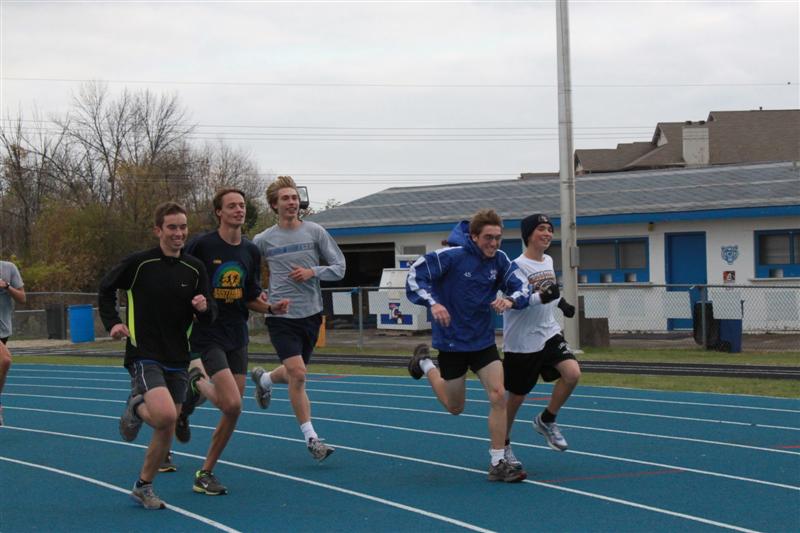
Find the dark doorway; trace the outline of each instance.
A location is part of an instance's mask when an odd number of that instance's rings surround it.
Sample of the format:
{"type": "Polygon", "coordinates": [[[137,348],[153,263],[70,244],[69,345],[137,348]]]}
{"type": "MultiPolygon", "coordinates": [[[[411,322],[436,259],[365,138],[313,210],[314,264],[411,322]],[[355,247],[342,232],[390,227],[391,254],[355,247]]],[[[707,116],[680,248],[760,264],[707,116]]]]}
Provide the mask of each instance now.
{"type": "Polygon", "coordinates": [[[345,256],[347,267],[344,279],[337,283],[337,286],[358,287],[375,287],[379,285],[383,268],[393,268],[395,264],[395,243],[367,243],[365,244],[345,244],[340,247],[345,256]]]}

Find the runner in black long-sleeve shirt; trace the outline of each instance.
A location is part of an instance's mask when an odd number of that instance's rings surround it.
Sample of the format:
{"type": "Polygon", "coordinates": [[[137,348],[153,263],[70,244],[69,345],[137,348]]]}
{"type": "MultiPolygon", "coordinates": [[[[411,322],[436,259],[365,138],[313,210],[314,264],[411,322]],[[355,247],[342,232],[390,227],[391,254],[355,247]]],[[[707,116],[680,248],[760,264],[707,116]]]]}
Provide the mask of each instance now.
{"type": "Polygon", "coordinates": [[[187,368],[190,360],[188,337],[194,317],[207,324],[215,319],[216,307],[209,294],[208,279],[204,265],[197,258],[181,253],[188,233],[186,210],[178,204],[168,202],[158,206],[155,213],[155,233],[159,240],[159,247],[129,256],[107,274],[101,282],[99,290],[99,311],[104,324],[114,338],[127,338],[125,366],[131,375],[131,393],[124,413],[120,420],[120,434],[127,442],[135,439],[143,421],[155,429],[138,478],[131,494],[132,498],[148,509],[164,509],[164,503],[153,491],[152,482],[170,446],[176,420],[185,397],[188,380],[187,368]],[[116,309],[116,290],[127,290],[128,324],[122,323],[116,309]]]}

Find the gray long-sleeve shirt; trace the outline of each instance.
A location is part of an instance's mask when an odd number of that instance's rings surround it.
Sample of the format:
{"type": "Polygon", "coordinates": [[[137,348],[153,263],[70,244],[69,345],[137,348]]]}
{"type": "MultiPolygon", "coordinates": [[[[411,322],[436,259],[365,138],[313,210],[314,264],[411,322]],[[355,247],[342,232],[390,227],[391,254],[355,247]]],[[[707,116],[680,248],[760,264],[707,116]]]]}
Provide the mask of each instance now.
{"type": "Polygon", "coordinates": [[[275,225],[256,235],[253,241],[266,259],[269,269],[269,300],[272,305],[285,297],[291,300],[288,313],[282,316],[288,318],[304,318],[322,312],[322,300],[319,281],[337,281],[344,277],[346,265],[344,256],[335,241],[322,226],[310,221],[303,221],[297,229],[284,229],[275,225]],[[295,282],[288,276],[295,267],[311,268],[316,275],[305,282],[295,282]],[[320,266],[320,258],[324,259],[328,266],[320,266]]]}

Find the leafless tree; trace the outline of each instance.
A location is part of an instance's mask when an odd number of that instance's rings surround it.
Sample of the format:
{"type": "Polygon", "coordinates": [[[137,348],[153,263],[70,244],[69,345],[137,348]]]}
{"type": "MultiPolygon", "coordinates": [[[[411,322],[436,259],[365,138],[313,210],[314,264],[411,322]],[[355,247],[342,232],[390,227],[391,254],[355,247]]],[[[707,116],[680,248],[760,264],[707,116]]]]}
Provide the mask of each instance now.
{"type": "Polygon", "coordinates": [[[1,234],[3,246],[8,245],[18,253],[27,254],[30,249],[32,228],[48,198],[58,195],[59,183],[57,177],[60,172],[58,167],[64,159],[64,136],[58,131],[47,130],[44,121],[35,118],[27,123],[19,116],[15,119],[7,119],[4,126],[0,127],[0,192],[2,203],[0,207],[1,234]]]}

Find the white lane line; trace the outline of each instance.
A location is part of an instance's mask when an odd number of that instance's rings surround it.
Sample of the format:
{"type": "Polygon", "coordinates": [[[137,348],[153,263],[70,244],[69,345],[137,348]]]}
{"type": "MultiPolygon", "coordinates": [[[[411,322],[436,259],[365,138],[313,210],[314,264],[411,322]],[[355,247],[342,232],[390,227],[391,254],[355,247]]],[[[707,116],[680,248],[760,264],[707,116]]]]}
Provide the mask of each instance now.
{"type": "MultiPolygon", "coordinates": [[[[793,455],[800,455],[798,451],[756,446],[686,437],[621,430],[558,423],[560,427],[615,433],[653,438],[658,438],[723,446],[727,446],[766,452],[793,455]]],[[[427,410],[407,408],[355,404],[340,402],[328,402],[315,400],[314,405],[329,405],[369,409],[413,412],[452,417],[449,413],[439,410],[427,410]]],[[[486,419],[485,415],[479,415],[463,413],[458,416],[471,418],[486,419]]],[[[287,403],[290,401],[273,397],[273,401],[287,403]]],[[[253,414],[264,414],[257,411],[244,411],[253,414]]]]}
{"type": "MultiPolygon", "coordinates": [[[[218,463],[238,468],[257,472],[341,493],[360,498],[405,511],[413,513],[470,530],[482,533],[494,533],[493,530],[486,529],[469,523],[443,515],[364,493],[325,483],[310,480],[252,466],[223,460],[219,460],[218,463]]],[[[5,425],[0,427],[0,431],[13,430],[100,442],[115,445],[122,445],[145,449],[147,446],[82,435],[5,425]]],[[[172,454],[187,457],[203,461],[205,456],[172,450],[172,454]]],[[[111,485],[107,487],[127,494],[131,491],[111,485]]],[[[117,419],[106,415],[88,415],[93,417],[117,419]]],[[[195,427],[213,430],[214,428],[192,425],[195,427]]],[[[172,510],[180,512],[185,510],[176,507],[172,510]]],[[[82,416],[80,413],[60,413],[82,416]]],[[[186,510],[187,516],[194,514],[186,510]]],[[[290,439],[294,441],[303,442],[299,439],[290,439]]],[[[72,475],[76,477],[82,478],[82,476],[72,475]]],[[[227,529],[232,532],[237,530],[227,529]]],[[[64,472],[66,476],[71,474],[64,472]]],[[[87,482],[92,478],[86,478],[87,482]]]]}
{"type": "MultiPolygon", "coordinates": [[[[742,482],[752,483],[800,492],[800,486],[791,485],[729,474],[675,465],[589,452],[578,451],[570,449],[566,453],[588,457],[640,465],[653,466],[673,470],[679,470],[696,474],[727,479],[742,482]]],[[[346,420],[324,417],[315,417],[315,420],[397,431],[415,433],[483,442],[490,442],[487,438],[461,434],[358,421],[346,420]]],[[[113,419],[118,420],[116,416],[32,408],[10,407],[14,409],[46,413],[113,419]]],[[[301,442],[301,440],[269,434],[249,432],[244,430],[236,429],[236,433],[301,442]]],[[[282,414],[242,410],[243,414],[284,418],[294,418],[294,414],[282,414]]],[[[514,446],[545,450],[551,452],[548,446],[514,442],[514,446]]],[[[193,423],[191,427],[215,431],[214,427],[198,425],[193,423]]],[[[402,456],[392,456],[403,458],[410,461],[427,462],[423,460],[402,456]]],[[[384,455],[383,452],[375,452],[368,450],[361,450],[365,453],[384,455]]],[[[199,407],[200,410],[216,411],[216,408],[199,407]]]]}
{"type": "MultiPolygon", "coordinates": [[[[800,414],[800,409],[786,409],[774,407],[764,407],[748,405],[699,402],[693,402],[682,400],[660,400],[652,398],[633,398],[625,396],[606,396],[594,394],[582,394],[578,393],[570,395],[570,398],[584,398],[630,402],[636,402],[672,405],[688,405],[700,407],[717,407],[723,409],[741,409],[755,411],[766,411],[770,412],[800,414]]],[[[333,382],[329,379],[316,379],[310,378],[308,383],[335,383],[339,385],[353,385],[358,386],[365,385],[383,387],[398,387],[428,390],[430,386],[426,384],[404,383],[385,383],[358,381],[337,380],[333,382]]],[[[74,377],[64,377],[50,376],[46,378],[35,376],[15,375],[14,377],[33,379],[64,380],[75,381],[74,377]]],[[[128,383],[131,379],[85,378],[80,378],[81,381],[110,381],[128,383]]],[[[127,375],[121,372],[89,372],[93,374],[127,375]]],[[[483,392],[483,387],[467,387],[467,391],[478,392],[483,392]]],[[[35,372],[50,372],[50,370],[25,368],[24,371],[35,372]]],[[[59,370],[56,372],[65,372],[81,374],[87,373],[76,370],[59,370]]],[[[765,396],[764,398],[783,400],[789,399],[765,396]]],[[[575,409],[574,407],[566,405],[562,409],[575,409]]],[[[537,391],[532,391],[530,395],[535,396],[537,391]]],[[[538,391],[546,394],[550,391],[538,391]]],[[[658,392],[671,392],[669,391],[654,391],[658,392]]],[[[251,384],[246,387],[251,388],[251,384]]],[[[552,389],[552,385],[547,386],[552,389]]]]}
{"type": "MultiPolygon", "coordinates": [[[[695,402],[679,400],[666,400],[647,398],[611,396],[574,393],[570,398],[581,398],[602,399],[637,402],[712,407],[794,413],[800,414],[800,409],[789,409],[733,404],[728,404],[701,402],[695,402]]],[[[389,383],[356,381],[321,379],[308,378],[308,383],[330,383],[360,386],[364,385],[386,387],[395,387],[421,389],[430,389],[429,384],[405,383],[389,383]]],[[[742,395],[748,397],[792,401],[788,398],[763,396],[754,396],[742,395]]],[[[107,374],[128,376],[122,371],[115,372],[89,372],[89,374],[107,374]]],[[[24,368],[25,371],[36,372],[50,372],[50,370],[42,369],[24,368]]],[[[467,387],[467,391],[483,392],[483,387],[467,387]]],[[[87,373],[74,370],[57,370],[57,372],[74,373],[87,373]]],[[[398,376],[364,376],[369,377],[392,379],[398,376]]],[[[552,390],[552,385],[546,384],[539,384],[539,386],[552,390]]],[[[721,394],[719,393],[698,393],[694,391],[688,391],[684,393],[701,394],[721,394]]],[[[621,387],[617,389],[636,391],[649,389],[629,389],[621,387]]],[[[41,379],[37,376],[18,376],[34,379],[41,379]]],[[[649,391],[651,392],[668,393],[677,391],[649,391]]],[[[59,378],[53,377],[47,379],[74,379],[72,378],[59,378]]],[[[537,391],[533,390],[531,394],[535,396],[537,391]]],[[[548,390],[538,391],[547,394],[548,390]]],[[[725,396],[733,396],[727,392],[725,396]]],[[[118,381],[130,381],[126,379],[118,381]]],[[[477,380],[470,379],[468,382],[477,380]]]]}
{"type": "MultiPolygon", "coordinates": [[[[531,484],[542,488],[553,489],[569,493],[648,511],[733,530],[748,533],[758,533],[758,531],[700,517],[622,499],[547,483],[534,481],[525,479],[523,483],[531,484]]],[[[397,459],[405,460],[479,474],[485,476],[485,471],[472,468],[459,466],[414,458],[410,457],[339,445],[337,445],[339,449],[397,459]]],[[[237,430],[237,432],[248,435],[269,438],[276,438],[296,442],[304,442],[300,439],[281,437],[237,430]]],[[[258,471],[263,471],[255,467],[246,467],[258,471]]],[[[225,460],[219,462],[228,464],[225,460]]]]}
{"type": "MultiPolygon", "coordinates": [[[[758,423],[712,419],[651,413],[579,407],[565,405],[562,410],[597,412],[630,416],[652,417],[687,421],[733,425],[747,427],[754,427],[796,431],[800,431],[800,427],[786,426],[758,423]]],[[[316,392],[328,394],[337,394],[359,396],[372,396],[392,398],[410,398],[430,400],[436,400],[434,396],[373,392],[351,391],[344,391],[333,389],[323,389],[307,387],[307,392],[316,392]]],[[[49,387],[45,385],[16,383],[12,381],[9,386],[49,387]]],[[[468,398],[469,403],[489,404],[488,400],[477,398],[468,398]]],[[[89,379],[85,381],[102,381],[129,382],[129,380],[89,379]]],[[[82,389],[85,387],[75,386],[51,386],[53,388],[67,388],[82,389]]],[[[522,408],[537,408],[541,406],[523,403],[522,408]]],[[[796,413],[790,410],[772,410],[783,412],[796,413]]],[[[100,390],[125,390],[123,389],[96,389],[100,390]]],[[[55,378],[59,379],[67,379],[73,380],[69,378],[55,378]]],[[[734,408],[739,406],[724,406],[734,408]]],[[[251,389],[248,385],[245,389],[251,389]]],[[[800,411],[795,412],[800,415],[800,411]]]]}
{"type": "MultiPolygon", "coordinates": [[[[8,383],[7,386],[18,387],[51,388],[63,390],[92,390],[122,392],[130,392],[130,388],[102,387],[72,385],[50,384],[32,384],[22,383],[24,384],[13,382],[15,383],[8,383]]],[[[96,380],[106,382],[113,380],[96,380]]]]}
{"type": "MultiPolygon", "coordinates": [[[[4,461],[24,466],[43,470],[89,483],[114,491],[129,495],[131,491],[109,483],[72,472],[52,467],[28,462],[8,457],[0,456],[0,461],[4,461]]],[[[165,504],[167,509],[215,528],[230,533],[240,533],[239,530],[230,527],[214,520],[173,505],[165,504]]],[[[9,429],[22,429],[10,427],[9,429]]]]}
{"type": "Polygon", "coordinates": [[[59,367],[74,368],[99,368],[108,372],[87,372],[90,373],[110,373],[110,372],[127,374],[127,372],[121,364],[117,365],[94,365],[72,364],[63,364],[59,365],[46,363],[14,363],[14,368],[23,369],[27,371],[38,372],[51,372],[80,373],[84,371],[78,370],[67,370],[59,367]]]}
{"type": "MultiPolygon", "coordinates": [[[[705,407],[713,407],[739,409],[758,410],[789,413],[800,414],[800,409],[790,409],[753,406],[734,404],[728,404],[697,402],[670,400],[665,400],[646,398],[636,398],[583,394],[574,394],[570,397],[627,401],[644,402],[653,403],[679,405],[687,405],[705,407]]],[[[787,402],[793,400],[786,398],[787,402]]]]}
{"type": "MultiPolygon", "coordinates": [[[[651,417],[684,421],[690,421],[750,427],[767,428],[796,431],[800,431],[800,427],[784,426],[736,421],[658,414],[652,413],[576,407],[568,406],[564,406],[561,410],[569,410],[595,412],[633,416],[651,417]]],[[[383,393],[362,392],[352,391],[340,391],[333,389],[306,388],[307,392],[313,392],[361,396],[363,395],[383,397],[424,399],[438,402],[435,396],[427,395],[418,395],[383,393]]],[[[469,403],[490,404],[488,400],[468,398],[469,403]]],[[[542,406],[536,405],[532,405],[523,403],[522,407],[540,408],[542,406]]]]}
{"type": "MultiPolygon", "coordinates": [[[[735,404],[728,404],[654,399],[650,398],[628,397],[610,396],[573,393],[569,398],[579,398],[602,399],[637,402],[697,406],[770,411],[800,414],[800,409],[790,409],[754,406],[735,404]]],[[[306,380],[311,383],[339,384],[359,386],[364,385],[383,387],[401,387],[430,389],[429,384],[403,384],[338,380],[324,379],[312,379],[306,380]]],[[[549,394],[552,389],[552,385],[544,384],[546,390],[533,390],[529,395],[537,397],[537,392],[549,394]]],[[[484,392],[483,387],[467,387],[467,391],[484,392]]],[[[797,402],[789,398],[762,397],[766,399],[776,399],[797,402]]],[[[675,391],[656,391],[666,393],[675,391]]],[[[541,387],[543,383],[536,386],[541,387]]]]}
{"type": "MultiPolygon", "coordinates": [[[[523,482],[543,488],[565,492],[630,507],[745,533],[760,533],[757,531],[726,523],[622,499],[537,481],[525,480],[523,482]]],[[[466,523],[379,498],[323,483],[316,482],[260,468],[220,459],[219,463],[320,487],[367,499],[441,520],[470,529],[477,531],[489,531],[466,523]]],[[[405,460],[479,474],[485,476],[485,471],[475,469],[368,450],[344,446],[335,444],[340,449],[405,460]]],[[[3,428],[107,443],[117,445],[132,445],[132,444],[94,437],[3,425],[3,428]]],[[[304,442],[300,439],[236,430],[236,433],[264,438],[270,438],[293,442],[304,442]]],[[[172,451],[177,455],[203,460],[202,456],[182,452],[172,451]]],[[[211,430],[215,429],[207,426],[192,426],[211,430]]],[[[106,418],[107,415],[92,415],[106,418]]],[[[140,445],[133,445],[141,448],[146,448],[140,445]]]]}
{"type": "MultiPolygon", "coordinates": [[[[48,382],[69,381],[69,382],[84,381],[97,382],[130,383],[130,378],[127,379],[102,378],[71,377],[47,376],[27,376],[15,374],[11,376],[16,379],[44,380],[48,382]]],[[[120,378],[124,378],[125,376],[119,375],[120,378]]]]}
{"type": "MultiPolygon", "coordinates": [[[[595,431],[614,432],[623,434],[683,441],[756,450],[773,453],[780,453],[792,455],[800,455],[800,452],[783,449],[754,446],[728,442],[677,436],[630,431],[565,424],[559,423],[562,427],[595,431]]],[[[341,406],[358,408],[413,412],[430,414],[440,416],[453,416],[441,410],[430,410],[346,403],[315,400],[314,404],[341,406]]],[[[796,431],[800,431],[800,428],[762,424],[755,424],[731,421],[724,421],[704,419],[690,419],[698,422],[720,424],[738,425],[750,427],[796,431]]],[[[114,391],[127,392],[127,389],[72,386],[44,385],[30,385],[10,384],[10,386],[20,386],[47,388],[114,391]]],[[[9,396],[67,399],[79,401],[88,401],[89,399],[84,398],[26,394],[20,393],[5,393],[9,396]]],[[[636,413],[630,413],[597,409],[589,411],[598,412],[610,412],[614,414],[625,414],[645,416],[656,416],[686,420],[686,418],[636,413]]],[[[485,416],[463,413],[459,416],[470,418],[485,418],[485,416]]],[[[284,399],[272,398],[277,402],[289,402],[284,399]]],[[[107,400],[123,403],[123,400],[107,400]]],[[[482,402],[479,400],[470,400],[470,402],[482,402]]],[[[348,394],[359,394],[352,392],[348,394]]]]}

